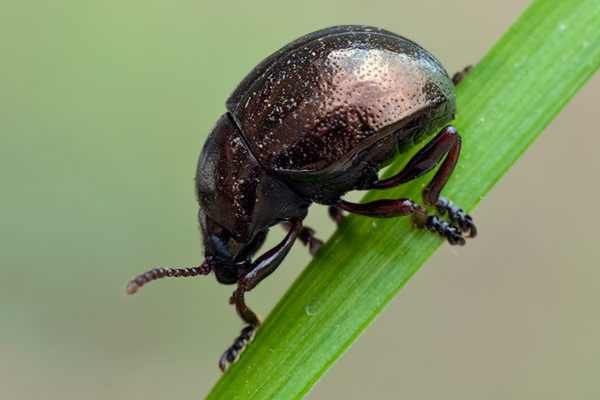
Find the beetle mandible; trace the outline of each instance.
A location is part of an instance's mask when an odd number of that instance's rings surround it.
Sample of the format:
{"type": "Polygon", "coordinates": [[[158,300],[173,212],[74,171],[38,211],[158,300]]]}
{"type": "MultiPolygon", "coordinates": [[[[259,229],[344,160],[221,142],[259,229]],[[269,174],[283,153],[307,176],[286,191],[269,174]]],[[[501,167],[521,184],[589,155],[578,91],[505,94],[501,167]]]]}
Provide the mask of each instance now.
{"type": "Polygon", "coordinates": [[[143,285],[158,278],[206,275],[212,271],[221,284],[238,284],[230,300],[246,326],[219,360],[222,371],[233,362],[251,339],[261,321],[245,302],[243,296],[279,266],[297,238],[315,254],[322,242],[302,223],[312,202],[327,205],[331,217],[339,224],[343,219],[343,211],[377,218],[411,216],[415,225],[443,236],[451,245],[464,245],[465,238],[477,235],[472,218],[440,194],[459,158],[461,139],[456,129],[449,124],[455,113],[455,86],[467,70],[450,77],[437,59],[417,44],[401,36],[379,28],[352,25],[331,27],[300,37],[265,59],[246,76],[226,102],[227,111],[217,122],[202,149],[196,172],[196,192],[200,207],[198,215],[205,252],[205,260],[200,266],[189,268],[156,268],[138,276],[127,285],[127,292],[132,295],[143,285]],[[408,182],[432,170],[440,163],[440,167],[423,192],[423,201],[449,220],[428,213],[426,208],[410,199],[385,199],[362,204],[348,202],[341,197],[350,190],[386,189],[408,182]],[[378,172],[392,161],[395,155],[414,147],[435,131],[436,136],[418,151],[400,172],[387,179],[378,179],[378,172]],[[270,228],[282,223],[288,232],[281,242],[252,261],[265,239],[270,228]]]}

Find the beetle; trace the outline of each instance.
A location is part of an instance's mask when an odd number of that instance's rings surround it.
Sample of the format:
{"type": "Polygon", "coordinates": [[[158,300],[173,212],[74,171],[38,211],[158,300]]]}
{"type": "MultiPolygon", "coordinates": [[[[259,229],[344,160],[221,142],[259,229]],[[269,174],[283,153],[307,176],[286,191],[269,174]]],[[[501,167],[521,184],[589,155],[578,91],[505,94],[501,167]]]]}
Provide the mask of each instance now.
{"type": "Polygon", "coordinates": [[[221,284],[238,284],[230,300],[246,325],[218,362],[222,371],[235,361],[260,324],[259,318],[245,303],[244,296],[279,266],[297,239],[314,254],[322,243],[311,229],[302,224],[311,203],[329,206],[329,215],[340,224],[345,212],[378,218],[411,216],[415,226],[437,233],[453,245],[463,245],[467,237],[475,237],[477,231],[471,217],[440,194],[453,171],[460,155],[461,137],[450,123],[454,118],[456,107],[454,87],[468,70],[458,73],[451,79],[439,61],[416,43],[394,33],[370,26],[347,25],[331,27],[300,37],[262,61],[244,78],[226,102],[227,112],[220,117],[204,145],[198,161],[195,182],[199,208],[198,217],[206,258],[200,266],[189,268],[155,268],[128,282],[127,293],[133,294],[150,281],[165,277],[189,277],[213,273],[221,284]],[[351,190],[387,189],[413,180],[434,169],[440,163],[439,169],[423,190],[424,204],[436,210],[438,215],[428,213],[427,208],[410,199],[385,199],[362,204],[348,202],[341,197],[351,190]],[[401,171],[386,179],[379,179],[378,172],[390,163],[396,154],[406,152],[437,131],[435,136],[412,157],[401,171]],[[281,242],[252,261],[265,239],[270,228],[282,223],[288,231],[281,242]]]}

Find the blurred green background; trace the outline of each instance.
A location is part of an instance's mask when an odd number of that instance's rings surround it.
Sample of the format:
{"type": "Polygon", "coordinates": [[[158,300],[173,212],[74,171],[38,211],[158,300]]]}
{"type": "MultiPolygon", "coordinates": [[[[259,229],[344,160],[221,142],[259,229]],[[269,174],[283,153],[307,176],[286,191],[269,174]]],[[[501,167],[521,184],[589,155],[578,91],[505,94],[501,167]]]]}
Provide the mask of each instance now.
{"type": "MultiPolygon", "coordinates": [[[[224,100],[243,76],[265,56],[301,34],[334,24],[359,23],[381,26],[414,39],[437,55],[451,72],[477,61],[526,6],[527,1],[392,1],[296,2],[114,1],[2,1],[0,16],[0,177],[2,184],[0,215],[0,397],[8,399],[126,399],[200,398],[220,376],[215,361],[242,325],[226,301],[232,287],[219,286],[213,278],[159,282],[131,298],[124,295],[125,282],[135,274],[156,265],[190,265],[202,260],[193,187],[195,161],[208,132],[224,108],[224,100]]],[[[599,218],[597,211],[600,137],[597,126],[600,79],[593,79],[474,213],[482,235],[463,249],[444,247],[405,288],[386,311],[308,396],[313,399],[397,399],[507,399],[597,398],[600,394],[600,316],[599,218]]],[[[309,259],[305,248],[296,246],[282,268],[249,296],[251,304],[265,316],[309,259]]],[[[308,221],[326,238],[333,230],[322,209],[314,209],[308,221]]],[[[276,228],[270,244],[283,234],[276,228]]]]}

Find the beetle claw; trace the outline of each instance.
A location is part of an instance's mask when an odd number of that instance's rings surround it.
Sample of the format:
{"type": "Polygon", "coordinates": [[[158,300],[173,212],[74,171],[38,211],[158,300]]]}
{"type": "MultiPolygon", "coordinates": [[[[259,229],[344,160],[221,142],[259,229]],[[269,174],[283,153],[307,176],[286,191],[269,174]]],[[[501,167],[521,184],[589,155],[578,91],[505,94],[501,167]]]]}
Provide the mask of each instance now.
{"type": "MultiPolygon", "coordinates": [[[[307,246],[311,255],[313,256],[317,253],[320,248],[324,243],[324,242],[316,237],[314,229],[310,228],[306,226],[303,226],[299,233],[298,239],[305,245],[307,246]]],[[[291,224],[286,221],[281,223],[284,228],[289,231],[291,224]]]]}
{"type": "Polygon", "coordinates": [[[309,251],[312,256],[314,256],[318,251],[324,243],[320,239],[314,238],[309,242],[309,251]]]}

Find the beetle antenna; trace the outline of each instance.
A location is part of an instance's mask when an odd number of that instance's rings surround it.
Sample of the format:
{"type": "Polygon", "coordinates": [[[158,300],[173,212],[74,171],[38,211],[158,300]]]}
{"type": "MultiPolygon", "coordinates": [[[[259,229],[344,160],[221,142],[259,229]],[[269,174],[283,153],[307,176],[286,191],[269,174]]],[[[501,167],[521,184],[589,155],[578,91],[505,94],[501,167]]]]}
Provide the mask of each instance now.
{"type": "Polygon", "coordinates": [[[134,294],[144,285],[152,281],[167,277],[192,277],[209,274],[212,270],[210,260],[206,259],[200,266],[194,267],[165,267],[167,268],[160,267],[152,269],[139,275],[130,281],[129,282],[126,288],[127,294],[134,294]]]}

